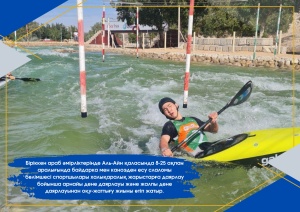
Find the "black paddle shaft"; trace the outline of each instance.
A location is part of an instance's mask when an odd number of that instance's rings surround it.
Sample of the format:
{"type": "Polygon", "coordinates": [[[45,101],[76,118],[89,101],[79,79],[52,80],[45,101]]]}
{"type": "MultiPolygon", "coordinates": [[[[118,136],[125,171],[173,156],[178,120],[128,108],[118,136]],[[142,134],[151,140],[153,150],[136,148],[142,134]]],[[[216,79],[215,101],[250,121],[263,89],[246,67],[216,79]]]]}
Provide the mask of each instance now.
{"type": "MultiPolygon", "coordinates": [[[[231,101],[226,104],[222,109],[217,112],[219,116],[225,109],[226,109],[229,107],[238,105],[244,102],[250,97],[252,90],[253,84],[252,86],[252,81],[248,81],[239,91],[231,100],[231,101]]],[[[209,119],[194,132],[189,136],[185,139],[179,144],[171,149],[172,152],[179,148],[183,145],[188,143],[192,140],[193,140],[195,136],[202,131],[205,127],[205,126],[211,122],[211,119],[209,119]]]]}
{"type": "MultiPolygon", "coordinates": [[[[42,81],[38,78],[19,78],[15,77],[15,79],[26,81],[42,81]]],[[[5,79],[5,77],[1,77],[1,79],[5,79]]]]}
{"type": "Polygon", "coordinates": [[[25,81],[42,81],[38,78],[14,78],[17,79],[25,81]]]}

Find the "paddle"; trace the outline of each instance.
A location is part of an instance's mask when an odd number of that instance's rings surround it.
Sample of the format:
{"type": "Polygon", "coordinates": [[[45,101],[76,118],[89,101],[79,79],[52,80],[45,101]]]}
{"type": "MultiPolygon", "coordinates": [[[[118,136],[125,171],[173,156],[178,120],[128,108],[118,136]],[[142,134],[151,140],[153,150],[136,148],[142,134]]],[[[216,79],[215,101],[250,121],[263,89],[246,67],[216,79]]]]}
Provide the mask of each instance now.
{"type": "MultiPolygon", "coordinates": [[[[42,81],[38,78],[18,78],[16,77],[15,79],[26,81],[42,81]]],[[[5,77],[1,77],[1,79],[5,79],[5,77]]]]}
{"type": "MultiPolygon", "coordinates": [[[[231,100],[231,101],[226,104],[221,110],[217,112],[219,116],[223,111],[229,107],[238,105],[246,101],[249,97],[252,91],[252,81],[248,81],[239,91],[231,100]]],[[[185,139],[179,144],[171,149],[172,152],[179,148],[185,144],[189,143],[192,140],[197,136],[198,136],[198,133],[203,130],[206,125],[211,122],[211,119],[209,119],[201,126],[198,129],[185,139]]]]}

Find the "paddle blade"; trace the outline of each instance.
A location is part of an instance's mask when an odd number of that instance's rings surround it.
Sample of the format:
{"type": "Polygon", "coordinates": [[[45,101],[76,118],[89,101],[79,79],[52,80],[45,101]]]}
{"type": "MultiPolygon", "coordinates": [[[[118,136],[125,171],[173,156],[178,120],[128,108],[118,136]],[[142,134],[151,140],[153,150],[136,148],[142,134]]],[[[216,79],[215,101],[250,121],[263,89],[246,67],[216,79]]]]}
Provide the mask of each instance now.
{"type": "Polygon", "coordinates": [[[33,81],[31,82],[41,81],[39,78],[14,78],[17,79],[25,81],[33,81]]]}
{"type": "Polygon", "coordinates": [[[244,102],[250,97],[252,90],[253,86],[252,81],[248,81],[240,90],[232,99],[229,104],[229,106],[233,106],[238,105],[244,102]]]}

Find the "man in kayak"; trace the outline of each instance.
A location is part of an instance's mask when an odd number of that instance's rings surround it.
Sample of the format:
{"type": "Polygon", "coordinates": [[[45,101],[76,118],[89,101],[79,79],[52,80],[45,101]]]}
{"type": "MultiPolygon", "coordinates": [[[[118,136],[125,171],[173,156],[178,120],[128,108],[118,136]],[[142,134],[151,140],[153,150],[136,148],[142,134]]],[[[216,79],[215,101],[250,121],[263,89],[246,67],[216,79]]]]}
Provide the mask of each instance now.
{"type": "MultiPolygon", "coordinates": [[[[198,129],[199,127],[205,123],[199,119],[195,117],[183,117],[178,109],[179,107],[177,103],[173,99],[166,97],[161,99],[158,105],[160,110],[162,114],[164,114],[169,121],[164,124],[161,135],[160,142],[160,149],[163,156],[174,156],[169,146],[169,142],[174,141],[176,146],[181,142],[187,137],[194,131],[198,129]]],[[[195,157],[195,156],[204,150],[200,148],[202,143],[207,141],[206,135],[201,131],[194,139],[186,144],[182,145],[181,148],[183,150],[191,156],[195,157]]],[[[213,112],[208,116],[212,121],[204,127],[203,131],[207,131],[213,133],[218,133],[218,125],[217,120],[218,114],[217,112],[213,112]]]]}

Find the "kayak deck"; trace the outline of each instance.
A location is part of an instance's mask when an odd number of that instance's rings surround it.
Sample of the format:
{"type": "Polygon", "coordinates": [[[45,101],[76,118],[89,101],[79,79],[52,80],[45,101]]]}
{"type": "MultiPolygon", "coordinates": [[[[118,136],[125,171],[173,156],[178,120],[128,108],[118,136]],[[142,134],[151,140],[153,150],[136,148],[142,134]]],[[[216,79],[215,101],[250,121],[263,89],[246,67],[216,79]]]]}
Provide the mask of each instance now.
{"type": "Polygon", "coordinates": [[[233,163],[237,164],[255,166],[268,165],[270,160],[291,149],[300,143],[300,127],[293,128],[277,128],[253,131],[246,133],[236,135],[226,139],[222,139],[211,143],[206,142],[200,145],[200,146],[204,151],[198,154],[194,160],[204,161],[202,162],[212,161],[220,163],[233,163]]]}
{"type": "Polygon", "coordinates": [[[243,134],[239,134],[232,137],[225,139],[223,139],[210,143],[211,142],[207,142],[200,144],[200,148],[204,150],[204,151],[195,156],[197,157],[195,158],[203,158],[217,153],[225,150],[237,144],[246,139],[246,138],[250,135],[245,133],[243,134]]]}

